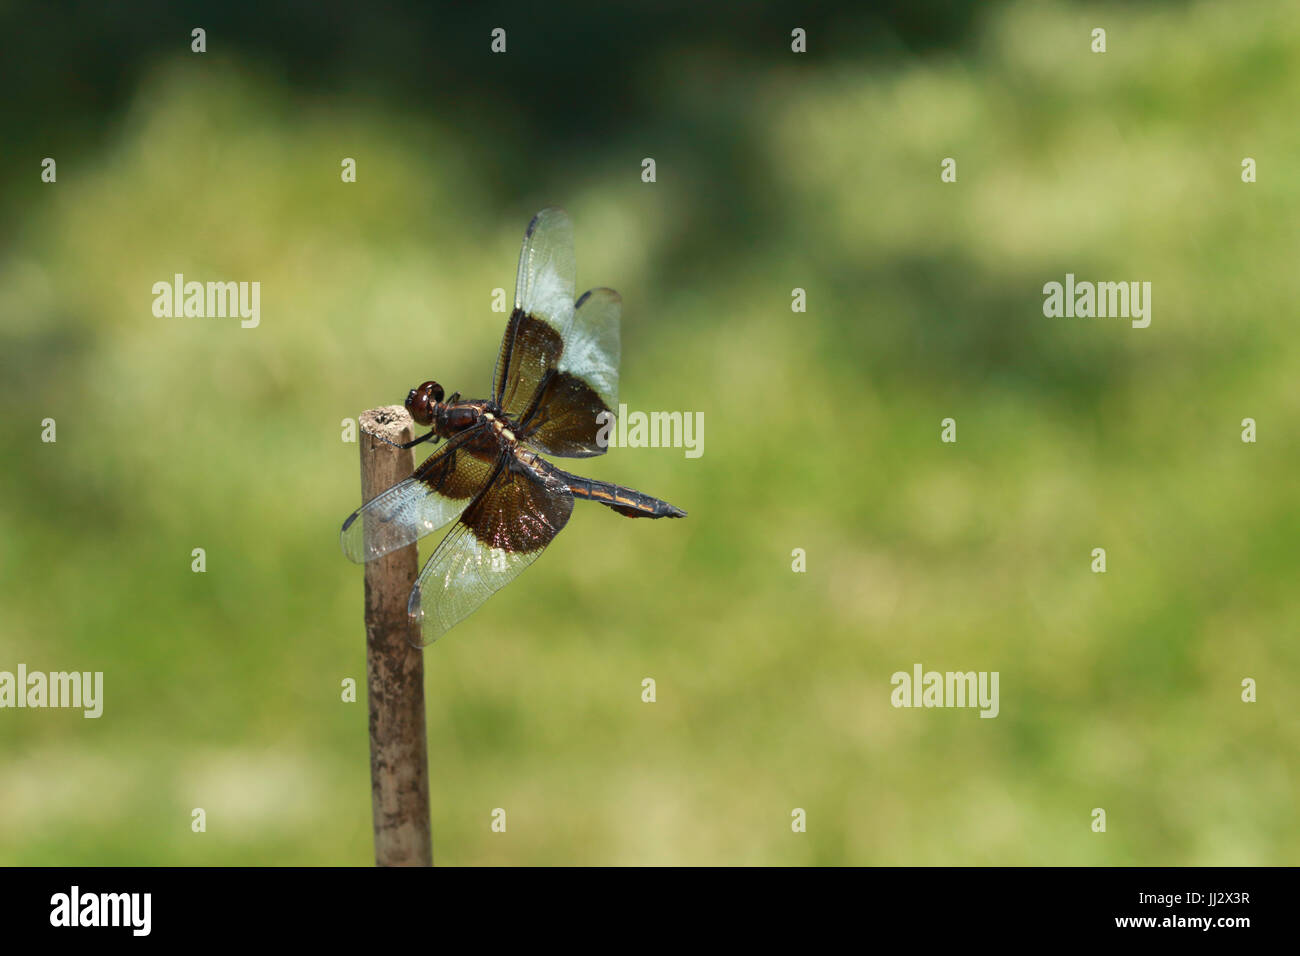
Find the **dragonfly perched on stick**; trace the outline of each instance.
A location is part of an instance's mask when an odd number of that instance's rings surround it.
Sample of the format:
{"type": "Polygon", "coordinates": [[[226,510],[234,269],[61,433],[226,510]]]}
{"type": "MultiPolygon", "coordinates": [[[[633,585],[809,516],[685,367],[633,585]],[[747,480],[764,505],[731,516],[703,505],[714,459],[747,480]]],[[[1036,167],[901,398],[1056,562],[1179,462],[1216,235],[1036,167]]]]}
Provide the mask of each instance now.
{"type": "Polygon", "coordinates": [[[456,520],[455,524],[425,564],[411,592],[407,612],[421,623],[423,644],[431,643],[479,607],[532,563],[567,523],[577,498],[598,502],[627,517],[685,517],[685,511],[640,491],[568,473],[540,456],[583,458],[602,454],[617,400],[621,298],[613,289],[596,288],[575,299],[575,262],[572,224],[564,210],[549,208],[535,216],[525,234],[518,267],[515,306],[505,330],[488,399],[463,400],[458,392],[445,399],[442,386],[431,380],[409,391],[405,404],[415,422],[432,430],[402,447],[440,441],[442,446],[406,479],[368,501],[344,522],[340,537],[345,556],[358,563],[376,559],[456,520]]]}

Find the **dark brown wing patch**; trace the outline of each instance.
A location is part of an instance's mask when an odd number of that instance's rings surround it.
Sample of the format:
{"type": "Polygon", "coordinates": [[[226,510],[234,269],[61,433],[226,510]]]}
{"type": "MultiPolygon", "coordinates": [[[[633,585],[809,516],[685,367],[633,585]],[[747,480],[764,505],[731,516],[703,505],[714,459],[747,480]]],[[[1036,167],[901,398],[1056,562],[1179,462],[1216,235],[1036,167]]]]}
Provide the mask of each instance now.
{"type": "Polygon", "coordinates": [[[613,414],[596,392],[583,380],[567,372],[556,372],[548,378],[529,417],[521,423],[521,439],[540,452],[565,457],[589,457],[605,453],[607,444],[596,441],[602,429],[609,433],[607,422],[613,423],[613,414]]]}
{"type": "Polygon", "coordinates": [[[511,581],[539,556],[569,520],[574,502],[568,486],[551,475],[538,475],[508,454],[502,456],[485,488],[464,513],[427,562],[414,586],[408,606],[409,614],[420,623],[423,643],[430,643],[482,605],[493,594],[511,581]]]}
{"type": "Polygon", "coordinates": [[[550,543],[567,522],[573,507],[573,498],[567,487],[560,483],[536,476],[512,456],[503,456],[494,479],[490,481],[480,497],[466,509],[461,519],[481,544],[511,552],[538,551],[550,543]]]}
{"type": "Polygon", "coordinates": [[[528,407],[548,371],[557,365],[563,349],[563,343],[560,333],[547,323],[516,308],[509,320],[498,359],[493,392],[493,400],[511,418],[518,419],[528,407]]]}
{"type": "Polygon", "coordinates": [[[489,446],[494,453],[499,446],[489,429],[481,424],[468,431],[460,433],[450,442],[443,453],[434,454],[416,469],[411,477],[444,497],[459,500],[471,498],[481,490],[491,473],[494,454],[485,456],[489,446]]]}

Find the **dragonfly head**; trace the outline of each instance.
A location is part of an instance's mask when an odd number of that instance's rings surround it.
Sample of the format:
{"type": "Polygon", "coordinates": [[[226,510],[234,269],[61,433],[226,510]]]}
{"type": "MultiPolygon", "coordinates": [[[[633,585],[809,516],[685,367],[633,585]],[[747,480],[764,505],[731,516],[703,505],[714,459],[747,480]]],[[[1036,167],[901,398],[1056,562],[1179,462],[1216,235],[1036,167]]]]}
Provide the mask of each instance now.
{"type": "Polygon", "coordinates": [[[444,391],[441,385],[434,381],[428,381],[410,391],[405,402],[405,406],[416,423],[423,426],[430,426],[434,423],[438,405],[444,399],[444,391]]]}

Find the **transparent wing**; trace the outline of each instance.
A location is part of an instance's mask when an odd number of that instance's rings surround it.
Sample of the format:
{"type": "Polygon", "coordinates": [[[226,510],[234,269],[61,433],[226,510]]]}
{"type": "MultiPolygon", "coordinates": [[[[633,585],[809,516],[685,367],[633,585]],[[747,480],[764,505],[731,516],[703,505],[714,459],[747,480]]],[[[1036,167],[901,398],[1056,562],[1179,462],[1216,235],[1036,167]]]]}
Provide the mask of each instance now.
{"type": "Polygon", "coordinates": [[[611,427],[617,405],[620,297],[614,290],[602,288],[589,291],[578,301],[569,341],[564,346],[557,368],[544,378],[532,404],[521,415],[521,438],[532,448],[543,453],[566,457],[587,457],[604,454],[608,444],[598,440],[601,430],[611,427]]]}
{"type": "Polygon", "coordinates": [[[361,563],[375,559],[413,542],[453,520],[464,511],[489,478],[493,469],[493,462],[476,456],[465,446],[486,435],[485,426],[477,426],[456,435],[418,467],[413,475],[376,496],[352,513],[342,526],[340,537],[343,553],[352,561],[361,563]]]}
{"type": "Polygon", "coordinates": [[[573,225],[564,209],[551,207],[543,210],[534,217],[526,231],[518,264],[515,307],[548,323],[564,337],[573,318],[576,287],[576,266],[573,225]]]}
{"type": "Polygon", "coordinates": [[[423,642],[427,646],[474,611],[533,562],[566,524],[573,508],[573,497],[566,484],[551,476],[541,476],[506,454],[498,464],[493,477],[427,561],[411,593],[408,611],[421,625],[423,642]]]}
{"type": "Polygon", "coordinates": [[[620,336],[621,296],[615,290],[603,287],[587,291],[577,302],[572,324],[564,338],[564,347],[558,367],[559,371],[571,374],[589,385],[610,410],[617,408],[620,353],[620,336]]]}
{"type": "Polygon", "coordinates": [[[508,323],[499,354],[493,380],[493,398],[502,409],[516,417],[532,399],[546,372],[556,366],[564,346],[564,339],[574,320],[575,266],[572,223],[563,209],[549,208],[537,214],[530,223],[525,235],[518,264],[515,307],[508,323]]]}

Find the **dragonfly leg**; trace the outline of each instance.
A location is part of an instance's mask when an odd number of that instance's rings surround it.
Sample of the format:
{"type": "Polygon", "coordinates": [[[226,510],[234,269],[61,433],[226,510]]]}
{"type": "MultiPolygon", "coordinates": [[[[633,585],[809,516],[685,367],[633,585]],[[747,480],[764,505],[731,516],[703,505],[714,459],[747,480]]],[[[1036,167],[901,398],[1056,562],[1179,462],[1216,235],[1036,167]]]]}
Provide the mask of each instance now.
{"type": "Polygon", "coordinates": [[[432,431],[407,443],[396,443],[392,442],[387,439],[377,435],[372,436],[380,441],[401,449],[408,449],[424,442],[432,440],[436,444],[438,440],[434,431],[432,431]]]}

